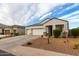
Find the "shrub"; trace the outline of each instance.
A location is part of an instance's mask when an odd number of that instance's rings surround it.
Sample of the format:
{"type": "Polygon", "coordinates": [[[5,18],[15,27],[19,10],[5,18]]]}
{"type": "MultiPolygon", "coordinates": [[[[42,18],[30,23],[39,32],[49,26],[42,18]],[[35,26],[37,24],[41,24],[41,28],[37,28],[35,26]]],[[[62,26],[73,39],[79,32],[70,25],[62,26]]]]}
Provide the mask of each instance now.
{"type": "Polygon", "coordinates": [[[17,36],[20,34],[18,33],[13,34],[16,36],[17,36]]]}
{"type": "Polygon", "coordinates": [[[77,38],[75,37],[79,36],[79,29],[77,28],[73,28],[75,29],[71,29],[71,33],[74,38],[77,38]]]}
{"type": "Polygon", "coordinates": [[[32,45],[32,43],[30,42],[28,42],[27,45],[32,45]]]}
{"type": "Polygon", "coordinates": [[[43,38],[43,35],[41,35],[41,38],[43,38]]]}
{"type": "Polygon", "coordinates": [[[57,38],[60,36],[61,32],[61,30],[53,30],[54,37],[57,38]]]}
{"type": "Polygon", "coordinates": [[[79,44],[75,44],[73,48],[74,49],[79,49],[79,44]]]}

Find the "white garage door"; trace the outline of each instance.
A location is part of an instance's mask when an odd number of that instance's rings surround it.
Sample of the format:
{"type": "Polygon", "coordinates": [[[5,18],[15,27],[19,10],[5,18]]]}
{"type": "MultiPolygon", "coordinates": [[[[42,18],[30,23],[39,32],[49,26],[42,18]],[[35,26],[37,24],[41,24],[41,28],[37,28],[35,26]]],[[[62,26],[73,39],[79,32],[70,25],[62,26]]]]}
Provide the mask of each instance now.
{"type": "Polygon", "coordinates": [[[33,29],[32,34],[35,35],[43,35],[44,29],[33,29]]]}

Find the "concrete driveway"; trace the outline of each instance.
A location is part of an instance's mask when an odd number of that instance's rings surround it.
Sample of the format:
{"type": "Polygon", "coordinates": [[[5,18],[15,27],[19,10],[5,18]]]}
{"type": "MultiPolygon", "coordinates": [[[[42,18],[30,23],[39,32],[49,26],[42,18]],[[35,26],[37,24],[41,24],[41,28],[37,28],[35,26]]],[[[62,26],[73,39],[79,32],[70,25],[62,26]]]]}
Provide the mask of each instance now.
{"type": "Polygon", "coordinates": [[[21,56],[29,56],[27,55],[31,56],[35,55],[33,56],[41,56],[39,55],[43,56],[47,56],[45,55],[51,56],[55,56],[53,55],[57,56],[55,55],[59,56],[57,55],[62,56],[69,56],[69,55],[55,52],[44,50],[34,48],[21,46],[22,44],[34,39],[38,38],[40,36],[38,36],[24,35],[22,36],[12,37],[0,40],[0,49],[5,51],[14,55],[21,56]]]}
{"type": "Polygon", "coordinates": [[[35,36],[23,35],[24,36],[20,36],[12,37],[0,40],[0,47],[2,48],[6,48],[4,49],[8,48],[12,48],[13,46],[20,45],[31,40],[39,37],[40,36],[35,36]]]}
{"type": "Polygon", "coordinates": [[[15,47],[27,42],[40,36],[35,36],[23,35],[24,36],[20,36],[7,38],[0,40],[0,49],[4,50],[8,52],[11,52],[11,48],[12,49],[15,47]]]}

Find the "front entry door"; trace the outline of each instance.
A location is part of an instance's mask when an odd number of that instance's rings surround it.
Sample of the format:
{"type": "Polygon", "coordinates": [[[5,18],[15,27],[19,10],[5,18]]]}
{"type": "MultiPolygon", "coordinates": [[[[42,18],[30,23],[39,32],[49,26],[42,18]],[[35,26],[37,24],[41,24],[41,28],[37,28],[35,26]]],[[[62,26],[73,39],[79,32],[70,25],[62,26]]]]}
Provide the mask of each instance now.
{"type": "Polygon", "coordinates": [[[46,27],[48,28],[47,31],[49,32],[47,32],[51,37],[52,35],[52,26],[51,25],[46,27]]]}

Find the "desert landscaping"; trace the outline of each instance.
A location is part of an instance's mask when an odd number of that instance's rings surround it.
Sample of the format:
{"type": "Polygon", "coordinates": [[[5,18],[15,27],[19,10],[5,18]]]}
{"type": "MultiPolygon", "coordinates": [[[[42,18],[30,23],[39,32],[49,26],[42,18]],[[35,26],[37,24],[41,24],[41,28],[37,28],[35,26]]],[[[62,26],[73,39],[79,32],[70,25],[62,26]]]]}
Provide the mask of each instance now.
{"type": "Polygon", "coordinates": [[[28,47],[26,46],[31,47],[41,49],[52,51],[63,53],[72,55],[77,56],[79,55],[79,38],[50,38],[49,43],[48,45],[48,40],[45,38],[38,38],[36,39],[31,41],[27,43],[23,44],[23,46],[28,47]]]}

